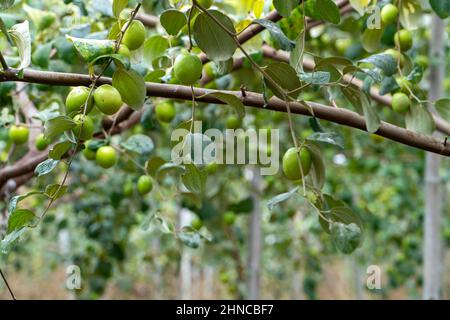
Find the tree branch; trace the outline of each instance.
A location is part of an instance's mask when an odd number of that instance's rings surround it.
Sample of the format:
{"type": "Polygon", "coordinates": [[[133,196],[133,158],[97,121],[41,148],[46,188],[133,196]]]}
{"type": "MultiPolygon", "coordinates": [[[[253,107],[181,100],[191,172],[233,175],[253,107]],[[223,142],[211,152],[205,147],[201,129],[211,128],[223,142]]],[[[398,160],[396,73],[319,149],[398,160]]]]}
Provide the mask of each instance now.
{"type": "MultiPolygon", "coordinates": [[[[450,156],[450,146],[438,141],[433,138],[398,127],[382,121],[380,128],[376,133],[381,136],[403,144],[446,156],[450,156]]],[[[90,79],[88,75],[51,72],[26,69],[22,78],[17,77],[15,69],[0,76],[0,82],[5,81],[27,82],[51,85],[72,86],[90,85],[90,79]]],[[[221,92],[234,95],[240,99],[246,106],[282,112],[286,112],[285,102],[277,98],[272,98],[267,106],[262,95],[254,92],[246,92],[245,98],[240,91],[226,91],[208,90],[194,87],[195,101],[218,104],[223,104],[222,101],[212,96],[205,96],[206,93],[221,92]]],[[[366,124],[363,117],[352,111],[345,109],[332,107],[312,102],[307,102],[317,118],[366,131],[366,124]]],[[[192,101],[192,94],[191,87],[187,86],[151,83],[146,83],[148,96],[192,101]]],[[[34,170],[37,164],[47,159],[47,153],[38,153],[31,157],[27,157],[13,165],[0,170],[0,187],[9,179],[18,177],[34,170]]],[[[117,134],[139,122],[140,112],[133,112],[130,118],[117,126],[112,132],[117,134]]],[[[309,109],[300,103],[291,103],[292,113],[311,116],[309,109]]],[[[111,84],[111,78],[102,77],[98,79],[98,84],[111,84]]]]}

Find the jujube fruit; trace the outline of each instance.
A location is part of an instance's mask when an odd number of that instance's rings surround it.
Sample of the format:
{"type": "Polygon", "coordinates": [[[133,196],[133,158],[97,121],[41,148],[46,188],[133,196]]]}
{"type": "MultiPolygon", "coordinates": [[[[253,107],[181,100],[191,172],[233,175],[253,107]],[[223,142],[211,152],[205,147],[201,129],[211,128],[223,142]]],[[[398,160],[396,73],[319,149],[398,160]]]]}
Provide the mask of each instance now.
{"type": "Polygon", "coordinates": [[[96,89],[94,93],[94,98],[95,104],[99,110],[103,113],[107,115],[111,115],[115,114],[119,110],[123,103],[121,96],[118,90],[111,85],[105,84],[96,89]]]}
{"type": "Polygon", "coordinates": [[[199,230],[201,229],[203,225],[203,221],[199,218],[197,217],[192,220],[191,225],[194,229],[199,230]]]}
{"type": "Polygon", "coordinates": [[[29,137],[29,130],[27,127],[23,126],[19,126],[13,125],[9,130],[8,134],[11,141],[17,145],[19,145],[23,144],[27,142],[29,137]]]}
{"type": "Polygon", "coordinates": [[[44,134],[40,133],[36,138],[35,142],[35,146],[37,150],[42,151],[46,149],[48,147],[49,143],[48,139],[45,138],[44,134]]]}
{"type": "Polygon", "coordinates": [[[149,193],[153,188],[153,180],[150,176],[146,175],[141,175],[138,180],[137,185],[138,192],[142,195],[149,193]]]}
{"type": "Polygon", "coordinates": [[[96,159],[96,151],[93,150],[87,147],[83,150],[83,154],[86,159],[92,161],[96,159]]]}
{"type": "Polygon", "coordinates": [[[96,155],[96,160],[97,164],[106,169],[111,167],[115,165],[117,158],[115,149],[110,146],[102,146],[97,150],[96,155]]]}
{"type": "Polygon", "coordinates": [[[240,127],[241,125],[241,119],[235,115],[230,115],[226,120],[226,125],[227,129],[236,129],[240,127]]]}
{"type": "Polygon", "coordinates": [[[395,112],[400,113],[406,113],[409,109],[411,102],[409,98],[406,94],[399,92],[400,93],[395,93],[392,98],[392,107],[395,112]]]}
{"type": "Polygon", "coordinates": [[[145,27],[142,22],[141,22],[137,20],[133,20],[130,26],[129,26],[122,39],[122,43],[127,46],[129,50],[135,50],[141,47],[145,40],[146,32],[145,27]]]}
{"type": "Polygon", "coordinates": [[[396,22],[398,15],[399,11],[397,7],[395,5],[391,4],[387,4],[382,8],[381,13],[381,20],[386,24],[390,24],[396,22]]]}
{"type": "Polygon", "coordinates": [[[307,148],[301,148],[300,152],[294,147],[286,151],[283,157],[282,162],[283,171],[286,177],[290,180],[298,180],[302,179],[302,172],[305,177],[309,172],[311,168],[311,154],[307,148]],[[298,153],[300,157],[301,169],[300,168],[298,158],[298,153]]]}
{"type": "Polygon", "coordinates": [[[200,59],[197,55],[191,54],[183,54],[179,56],[175,59],[174,70],[174,74],[176,78],[181,84],[186,85],[192,85],[196,83],[200,79],[202,75],[202,69],[203,65],[200,59]]]}
{"type": "Polygon", "coordinates": [[[170,123],[174,118],[176,114],[175,108],[172,102],[166,101],[165,101],[158,103],[155,107],[155,113],[158,120],[165,123],[170,123]]]}
{"type": "MultiPolygon", "coordinates": [[[[66,99],[66,111],[68,115],[74,112],[82,112],[86,102],[89,96],[90,89],[86,87],[79,86],[72,89],[69,93],[66,99]]],[[[86,114],[90,113],[94,105],[94,101],[91,95],[86,111],[86,114]]]]}
{"type": "Polygon", "coordinates": [[[94,123],[92,119],[88,116],[84,116],[81,114],[77,115],[73,118],[73,119],[76,124],[76,125],[72,130],[76,137],[77,137],[81,140],[87,140],[91,139],[94,133],[94,123]]]}
{"type": "Polygon", "coordinates": [[[234,224],[236,219],[236,215],[235,213],[231,211],[226,211],[223,217],[224,224],[229,225],[229,226],[234,224]]]}
{"type": "Polygon", "coordinates": [[[403,29],[398,31],[395,33],[394,38],[396,44],[400,49],[402,51],[407,51],[412,48],[413,44],[413,38],[412,33],[408,30],[403,29]]]}

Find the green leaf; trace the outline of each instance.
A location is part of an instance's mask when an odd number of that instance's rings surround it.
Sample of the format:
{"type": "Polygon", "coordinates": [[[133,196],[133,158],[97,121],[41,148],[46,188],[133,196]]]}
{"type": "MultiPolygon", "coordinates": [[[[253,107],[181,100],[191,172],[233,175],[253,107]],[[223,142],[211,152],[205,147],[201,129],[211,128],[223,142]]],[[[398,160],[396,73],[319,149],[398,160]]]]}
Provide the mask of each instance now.
{"type": "Polygon", "coordinates": [[[283,32],[279,26],[275,23],[269,20],[265,19],[257,19],[252,22],[262,26],[268,30],[273,38],[277,42],[281,49],[288,51],[292,51],[295,47],[296,43],[289,39],[283,32]]]}
{"type": "Polygon", "coordinates": [[[15,209],[10,215],[8,219],[8,227],[7,232],[8,234],[27,225],[29,223],[36,217],[34,213],[32,211],[25,209],[15,209]]]}
{"type": "Polygon", "coordinates": [[[68,141],[64,141],[54,145],[49,152],[48,156],[49,156],[50,159],[58,160],[62,160],[61,159],[74,144],[72,142],[68,141]]]}
{"type": "Polygon", "coordinates": [[[13,5],[15,1],[16,0],[0,0],[0,10],[4,10],[8,9],[13,6],[13,5]]]}
{"type": "Polygon", "coordinates": [[[432,8],[435,12],[440,18],[445,19],[450,15],[450,1],[448,0],[430,0],[430,4],[432,8]]]}
{"type": "Polygon", "coordinates": [[[306,140],[310,141],[314,141],[321,142],[337,146],[342,149],[344,149],[344,144],[343,137],[337,133],[333,132],[315,132],[306,138],[306,140]]]}
{"type": "MultiPolygon", "coordinates": [[[[299,91],[294,91],[300,87],[301,87],[301,83],[298,77],[296,72],[289,64],[281,62],[277,62],[269,65],[265,70],[266,74],[280,87],[286,92],[293,92],[289,94],[292,98],[297,98],[299,91]]],[[[284,99],[284,93],[270,81],[268,79],[264,79],[266,84],[279,99],[284,99]]]]}
{"type": "Polygon", "coordinates": [[[299,73],[303,72],[303,67],[304,45],[304,29],[303,29],[298,36],[295,42],[295,46],[291,52],[290,55],[289,64],[295,69],[297,73],[299,73]]]}
{"type": "Polygon", "coordinates": [[[368,132],[373,133],[377,131],[381,123],[380,119],[375,109],[371,104],[366,94],[358,89],[351,86],[347,87],[342,87],[341,90],[345,96],[349,101],[358,111],[362,110],[366,121],[366,128],[368,132]]]}
{"type": "Polygon", "coordinates": [[[435,102],[435,106],[436,110],[445,120],[450,121],[450,98],[444,98],[440,99],[435,102]]]}
{"type": "Polygon", "coordinates": [[[200,234],[197,231],[190,227],[184,227],[178,234],[178,236],[181,242],[185,245],[191,248],[196,249],[199,247],[201,238],[200,234]]]}
{"type": "Polygon", "coordinates": [[[286,17],[288,17],[292,12],[299,4],[299,0],[273,0],[273,4],[275,8],[281,16],[286,17]]]}
{"type": "Polygon", "coordinates": [[[254,201],[252,197],[248,197],[236,203],[231,204],[227,209],[228,210],[237,213],[249,213],[253,210],[254,206],[254,201]]]}
{"type": "Polygon", "coordinates": [[[42,44],[37,47],[32,56],[32,62],[40,67],[44,68],[48,68],[52,47],[52,43],[50,42],[51,43],[42,44]]]}
{"type": "Polygon", "coordinates": [[[277,195],[269,200],[267,204],[269,210],[271,211],[279,204],[289,199],[295,194],[298,192],[299,188],[300,187],[295,187],[295,188],[286,193],[281,194],[277,195]]]}
{"type": "Polygon", "coordinates": [[[364,15],[366,9],[370,3],[371,0],[350,0],[350,3],[351,5],[361,16],[364,15]]]}
{"type": "Polygon", "coordinates": [[[161,83],[163,81],[161,80],[165,75],[166,74],[164,70],[155,70],[150,72],[145,76],[144,80],[147,82],[161,83]]]}
{"type": "MultiPolygon", "coordinates": [[[[419,1],[415,0],[402,0],[399,8],[400,16],[400,21],[402,25],[405,29],[412,30],[417,28],[421,22],[423,18],[423,10],[419,1]]],[[[442,1],[444,0],[439,0],[442,1]]]]}
{"type": "Polygon", "coordinates": [[[64,185],[62,186],[59,184],[50,184],[52,185],[48,185],[45,190],[45,195],[50,198],[54,200],[55,200],[61,197],[67,192],[68,186],[64,185]]]}
{"type": "Polygon", "coordinates": [[[160,157],[156,156],[148,160],[145,165],[146,171],[147,173],[153,177],[156,177],[156,175],[158,171],[159,168],[166,163],[166,161],[160,157]]]}
{"type": "Polygon", "coordinates": [[[26,19],[24,22],[14,25],[8,32],[15,45],[18,49],[20,58],[20,64],[18,68],[21,69],[27,68],[31,62],[31,39],[29,27],[29,23],[26,19]]]}
{"type": "MultiPolygon", "coordinates": [[[[380,86],[380,90],[379,91],[380,95],[384,95],[388,93],[392,92],[398,89],[399,87],[398,83],[397,82],[394,77],[384,77],[380,86]]],[[[371,79],[373,78],[368,77],[371,79]]]]}
{"type": "Polygon", "coordinates": [[[369,29],[368,27],[364,32],[362,36],[362,45],[365,50],[370,53],[378,51],[381,45],[381,40],[383,33],[383,28],[369,29]]]}
{"type": "Polygon", "coordinates": [[[340,11],[335,2],[331,0],[316,0],[315,4],[315,8],[317,12],[321,17],[324,20],[330,22],[334,24],[339,24],[341,19],[340,15],[340,11]]]}
{"type": "Polygon", "coordinates": [[[337,222],[331,224],[331,235],[332,239],[338,250],[345,254],[349,254],[353,252],[360,245],[362,240],[361,229],[354,223],[349,224],[347,225],[343,223],[337,222]]]}
{"type": "Polygon", "coordinates": [[[301,81],[305,82],[306,83],[317,85],[324,85],[329,83],[331,78],[331,76],[330,72],[318,71],[310,73],[300,73],[299,77],[301,81]]]}
{"type": "Polygon", "coordinates": [[[169,41],[164,37],[159,35],[156,35],[152,36],[144,42],[144,58],[147,65],[152,66],[153,61],[158,58],[164,55],[165,51],[169,48],[169,41]]]}
{"type": "Polygon", "coordinates": [[[137,134],[130,136],[127,140],[121,144],[123,148],[141,155],[145,155],[149,154],[153,151],[154,147],[154,144],[151,138],[145,135],[141,134],[137,134]]]}
{"type": "Polygon", "coordinates": [[[145,82],[143,78],[140,74],[133,70],[126,70],[120,67],[114,74],[112,79],[112,83],[115,88],[119,91],[123,100],[127,105],[136,110],[141,108],[144,104],[146,97],[146,87],[145,82]]]}
{"type": "Polygon", "coordinates": [[[436,128],[435,122],[430,112],[426,108],[421,105],[417,103],[412,103],[409,112],[405,115],[406,128],[409,130],[424,134],[425,135],[432,135],[436,128]]]}
{"type": "Polygon", "coordinates": [[[169,9],[165,11],[160,15],[160,20],[161,24],[169,35],[176,36],[177,36],[180,31],[187,23],[187,19],[186,15],[182,12],[178,10],[174,9],[169,9]]]}
{"type": "Polygon", "coordinates": [[[224,103],[234,108],[238,116],[238,117],[242,118],[245,117],[245,107],[241,100],[237,97],[235,95],[219,92],[212,92],[214,93],[209,93],[203,96],[204,97],[214,97],[218,99],[224,103]]]}
{"type": "Polygon", "coordinates": [[[108,54],[99,56],[97,57],[89,63],[90,66],[94,66],[96,64],[102,64],[108,59],[113,59],[115,63],[120,65],[126,69],[130,69],[131,65],[130,60],[129,58],[117,53],[111,53],[113,54],[108,54]]]}
{"type": "Polygon", "coordinates": [[[11,198],[8,204],[8,214],[11,214],[15,209],[16,211],[17,204],[21,201],[31,196],[36,195],[40,195],[44,193],[40,191],[33,191],[23,195],[18,195],[11,198]]]}
{"type": "Polygon", "coordinates": [[[24,3],[23,8],[24,10],[28,15],[32,21],[37,31],[41,31],[50,28],[53,23],[54,23],[56,19],[56,15],[54,12],[41,10],[31,7],[24,3]]]}
{"type": "Polygon", "coordinates": [[[205,188],[207,176],[206,172],[200,171],[195,165],[191,164],[185,164],[185,171],[182,177],[182,181],[186,188],[193,193],[197,195],[201,195],[205,192],[205,188]]]}
{"type": "Polygon", "coordinates": [[[128,0],[113,0],[113,13],[114,17],[119,18],[121,13],[128,5],[128,0]]]}
{"type": "Polygon", "coordinates": [[[377,54],[361,60],[360,59],[359,63],[370,63],[382,70],[386,76],[390,76],[394,75],[397,71],[397,62],[393,56],[389,54],[377,54]]]}
{"type": "Polygon", "coordinates": [[[51,159],[47,159],[36,166],[34,173],[39,177],[45,175],[49,173],[54,169],[56,168],[60,161],[58,160],[51,159]]]}
{"type": "Polygon", "coordinates": [[[325,183],[326,177],[326,167],[324,158],[321,149],[316,145],[312,143],[306,143],[304,147],[307,148],[311,155],[311,170],[309,174],[313,182],[314,187],[321,190],[325,183]]]}
{"type": "MultiPolygon", "coordinates": [[[[237,45],[231,36],[226,32],[212,19],[206,13],[202,12],[196,17],[193,29],[193,36],[199,48],[207,55],[209,59],[216,61],[223,61],[232,58],[237,48],[237,45]]],[[[208,13],[221,23],[228,31],[234,34],[236,33],[232,20],[230,18],[219,11],[215,10],[208,10],[208,13]]]]}
{"type": "Polygon", "coordinates": [[[186,170],[184,165],[179,165],[169,162],[170,163],[166,163],[160,166],[159,167],[156,172],[156,176],[158,179],[162,177],[166,174],[171,171],[174,171],[180,173],[184,173],[185,171],[186,170]]]}
{"type": "Polygon", "coordinates": [[[58,116],[58,117],[50,119],[51,120],[46,121],[44,127],[44,131],[45,137],[51,140],[58,136],[64,132],[73,129],[76,125],[76,123],[70,118],[66,116],[58,116]]]}
{"type": "Polygon", "coordinates": [[[86,39],[74,37],[67,35],[66,34],[66,38],[73,43],[76,49],[80,54],[83,58],[83,59],[89,63],[91,63],[99,57],[115,53],[115,42],[111,40],[106,40],[86,39]]]}
{"type": "Polygon", "coordinates": [[[7,254],[10,250],[13,243],[19,238],[27,231],[30,229],[28,228],[20,228],[6,235],[0,243],[0,252],[4,254],[7,254]]]}

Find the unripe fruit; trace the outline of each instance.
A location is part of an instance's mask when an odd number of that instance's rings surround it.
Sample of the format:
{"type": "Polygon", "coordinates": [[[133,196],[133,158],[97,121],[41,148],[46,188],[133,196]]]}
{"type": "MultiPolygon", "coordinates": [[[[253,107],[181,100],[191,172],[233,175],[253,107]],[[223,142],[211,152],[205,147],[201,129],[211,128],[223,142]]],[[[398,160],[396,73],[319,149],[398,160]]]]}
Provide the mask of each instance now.
{"type": "Polygon", "coordinates": [[[412,48],[413,44],[413,38],[412,33],[408,30],[403,29],[398,31],[395,33],[394,38],[396,44],[400,49],[402,51],[407,51],[412,48]]]}
{"type": "Polygon", "coordinates": [[[132,182],[130,181],[128,181],[124,184],[123,191],[124,196],[130,197],[133,193],[134,186],[132,182]]]}
{"type": "Polygon", "coordinates": [[[192,221],[191,225],[194,229],[199,230],[201,229],[203,225],[203,221],[199,218],[197,217],[192,221]]]}
{"type": "Polygon", "coordinates": [[[235,115],[229,115],[231,116],[227,117],[226,124],[227,129],[236,129],[240,127],[241,125],[241,119],[235,115]]]}
{"type": "Polygon", "coordinates": [[[77,137],[81,140],[87,140],[91,139],[94,133],[94,123],[92,119],[88,116],[84,116],[81,114],[77,115],[72,119],[75,121],[76,125],[72,130],[76,137],[77,137]]]}
{"type": "Polygon", "coordinates": [[[202,69],[203,65],[200,59],[197,55],[191,54],[183,54],[178,57],[175,61],[174,68],[174,74],[177,79],[181,84],[186,85],[192,85],[196,83],[200,79],[202,75],[202,69]]]}
{"type": "Polygon", "coordinates": [[[157,119],[162,122],[166,123],[170,123],[174,118],[176,114],[175,109],[175,108],[172,102],[168,101],[162,101],[155,106],[155,111],[157,119]]]}
{"type": "Polygon", "coordinates": [[[302,172],[301,173],[300,167],[298,161],[298,155],[297,157],[298,152],[296,148],[291,148],[283,155],[282,163],[283,171],[286,177],[290,180],[301,180],[303,171],[303,176],[306,176],[309,172],[311,168],[311,154],[307,148],[302,148],[300,151],[300,160],[302,172]]]}
{"type": "Polygon", "coordinates": [[[21,126],[17,126],[13,125],[9,130],[9,137],[13,143],[19,145],[23,144],[27,142],[29,137],[29,130],[27,127],[21,126]]]}
{"type": "Polygon", "coordinates": [[[86,159],[92,161],[96,159],[96,152],[94,150],[90,149],[87,147],[85,147],[84,151],[83,149],[83,154],[86,159]]]}
{"type": "Polygon", "coordinates": [[[96,160],[97,164],[106,169],[111,167],[115,165],[117,158],[115,149],[109,146],[102,146],[97,150],[96,155],[96,160]]]}
{"type": "Polygon", "coordinates": [[[410,92],[408,91],[413,89],[413,84],[408,80],[404,77],[398,77],[395,79],[400,88],[400,91],[407,94],[409,93],[410,92]]]}
{"type": "MultiPolygon", "coordinates": [[[[68,95],[66,99],[66,111],[68,115],[74,112],[82,112],[86,102],[89,96],[90,89],[86,87],[80,87],[76,87],[71,90],[68,95]]],[[[86,114],[90,113],[94,105],[93,99],[91,96],[87,107],[86,114]]]]}
{"type": "Polygon", "coordinates": [[[415,60],[416,64],[417,64],[423,68],[424,70],[428,68],[429,64],[429,60],[427,56],[423,55],[418,55],[415,60]]]}
{"type": "Polygon", "coordinates": [[[386,54],[390,55],[395,59],[396,63],[400,58],[400,67],[402,68],[404,64],[405,60],[405,57],[398,51],[394,49],[388,49],[383,53],[386,54]]]}
{"type": "Polygon", "coordinates": [[[35,142],[35,146],[37,150],[41,151],[45,150],[48,146],[49,145],[49,141],[45,138],[44,134],[40,133],[36,138],[35,142]]]}
{"type": "Polygon", "coordinates": [[[351,46],[352,42],[353,41],[349,38],[345,38],[341,39],[337,39],[335,42],[336,49],[337,49],[340,54],[344,54],[349,47],[351,46]]]}
{"type": "Polygon", "coordinates": [[[208,174],[212,174],[216,173],[219,167],[219,165],[215,162],[211,162],[213,163],[208,163],[206,167],[206,170],[208,174]]]}
{"type": "Polygon", "coordinates": [[[105,84],[96,89],[94,93],[94,98],[95,104],[99,110],[103,113],[107,115],[111,115],[115,114],[119,110],[123,103],[121,96],[118,90],[111,85],[105,84]]]}
{"type": "Polygon", "coordinates": [[[199,5],[206,9],[209,9],[212,5],[214,1],[215,0],[198,0],[199,5]]]}
{"type": "Polygon", "coordinates": [[[225,213],[223,217],[223,220],[225,224],[230,226],[234,224],[236,219],[236,216],[234,212],[230,211],[229,211],[225,213]]]}
{"type": "Polygon", "coordinates": [[[131,58],[131,53],[129,49],[126,45],[122,44],[121,44],[118,49],[117,53],[129,59],[131,58]]]}
{"type": "Polygon", "coordinates": [[[411,102],[409,98],[406,94],[402,93],[395,93],[392,99],[392,107],[395,112],[400,113],[406,113],[409,109],[411,102]]]}
{"type": "Polygon", "coordinates": [[[153,188],[153,180],[150,176],[146,175],[141,175],[138,180],[137,185],[138,192],[142,195],[149,193],[153,188]]]}
{"type": "Polygon", "coordinates": [[[144,25],[140,21],[136,20],[133,20],[131,24],[128,28],[123,37],[122,42],[123,44],[127,46],[129,50],[135,50],[141,47],[145,40],[146,32],[144,25]]]}
{"type": "Polygon", "coordinates": [[[388,4],[384,6],[381,11],[381,20],[386,24],[390,24],[396,22],[398,15],[399,11],[397,7],[395,5],[391,4],[388,4]]]}

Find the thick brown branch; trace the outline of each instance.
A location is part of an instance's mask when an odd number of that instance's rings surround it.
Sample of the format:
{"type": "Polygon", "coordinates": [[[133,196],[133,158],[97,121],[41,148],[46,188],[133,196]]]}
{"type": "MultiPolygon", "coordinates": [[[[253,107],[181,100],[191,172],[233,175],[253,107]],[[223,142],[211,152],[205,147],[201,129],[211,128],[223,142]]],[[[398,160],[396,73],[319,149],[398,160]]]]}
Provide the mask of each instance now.
{"type": "MultiPolygon", "coordinates": [[[[432,138],[383,122],[377,134],[400,143],[450,157],[450,145],[446,145],[432,138]]],[[[65,86],[88,85],[90,80],[87,75],[59,73],[31,70],[25,70],[23,78],[18,78],[13,71],[0,77],[0,81],[20,81],[65,86]]],[[[335,108],[312,102],[308,102],[317,118],[318,118],[366,131],[366,125],[363,117],[347,109],[335,108]]],[[[177,85],[146,83],[148,96],[176,99],[192,100],[192,92],[190,87],[177,85]]],[[[265,103],[262,95],[248,91],[243,98],[241,91],[224,91],[239,97],[246,106],[272,110],[286,113],[285,101],[275,98],[270,99],[268,107],[264,107],[265,103]]],[[[33,170],[37,164],[45,160],[47,156],[44,152],[32,158],[25,159],[0,171],[0,185],[10,178],[17,177],[33,170]]],[[[203,95],[216,91],[195,88],[196,101],[219,104],[223,104],[220,100],[211,96],[206,97],[203,95]]],[[[293,113],[310,116],[309,109],[299,103],[292,103],[291,108],[293,113]]],[[[139,121],[139,113],[134,113],[130,116],[135,120],[117,128],[112,132],[117,133],[139,121]]],[[[111,83],[111,78],[100,78],[98,84],[111,83]]]]}

